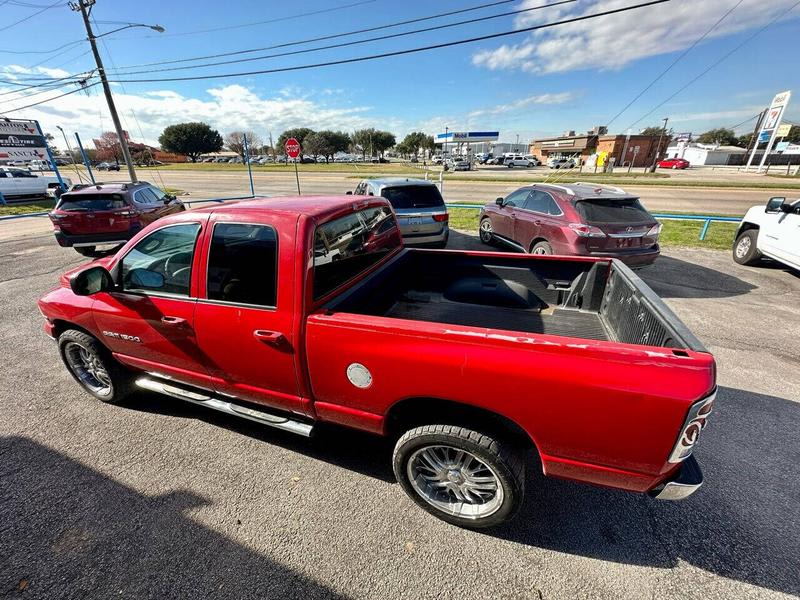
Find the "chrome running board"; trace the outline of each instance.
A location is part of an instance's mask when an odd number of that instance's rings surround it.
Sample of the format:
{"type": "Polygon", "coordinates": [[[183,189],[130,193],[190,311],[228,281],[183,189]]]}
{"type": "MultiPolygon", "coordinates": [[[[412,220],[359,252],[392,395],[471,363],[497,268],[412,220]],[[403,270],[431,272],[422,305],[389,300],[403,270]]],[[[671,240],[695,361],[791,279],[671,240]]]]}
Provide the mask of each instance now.
{"type": "Polygon", "coordinates": [[[309,438],[313,430],[313,425],[297,421],[281,416],[243,406],[215,397],[209,393],[203,393],[182,388],[177,385],[154,380],[147,377],[141,377],[135,381],[137,386],[147,390],[159,393],[242,418],[287,431],[309,438]]]}

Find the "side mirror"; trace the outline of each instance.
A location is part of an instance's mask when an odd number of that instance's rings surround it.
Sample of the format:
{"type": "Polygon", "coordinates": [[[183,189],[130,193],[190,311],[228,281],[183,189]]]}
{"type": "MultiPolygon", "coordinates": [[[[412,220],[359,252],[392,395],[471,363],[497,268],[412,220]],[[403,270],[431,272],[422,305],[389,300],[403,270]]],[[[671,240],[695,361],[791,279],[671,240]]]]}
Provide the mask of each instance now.
{"type": "Polygon", "coordinates": [[[348,191],[347,190],[346,195],[353,195],[353,192],[352,191],[348,191]]]}
{"type": "Polygon", "coordinates": [[[502,207],[503,205],[504,199],[503,197],[500,197],[496,198],[495,202],[497,205],[502,207]]]}
{"type": "Polygon", "coordinates": [[[174,200],[176,200],[176,196],[172,194],[166,194],[164,197],[164,203],[166,204],[174,200]]]}
{"type": "Polygon", "coordinates": [[[790,204],[784,201],[781,205],[780,204],[779,210],[784,213],[791,213],[794,211],[794,207],[790,204]]]}
{"type": "Polygon", "coordinates": [[[73,292],[79,296],[89,296],[101,292],[111,291],[114,287],[114,283],[111,275],[107,269],[101,266],[94,266],[83,270],[74,275],[70,279],[70,286],[73,292]]]}
{"type": "Polygon", "coordinates": [[[160,273],[142,268],[135,268],[127,275],[127,280],[131,288],[140,289],[157,290],[163,288],[165,281],[164,276],[160,273]]]}
{"type": "Polygon", "coordinates": [[[781,208],[785,201],[785,197],[773,197],[768,200],[766,207],[766,212],[780,212],[781,208]]]}

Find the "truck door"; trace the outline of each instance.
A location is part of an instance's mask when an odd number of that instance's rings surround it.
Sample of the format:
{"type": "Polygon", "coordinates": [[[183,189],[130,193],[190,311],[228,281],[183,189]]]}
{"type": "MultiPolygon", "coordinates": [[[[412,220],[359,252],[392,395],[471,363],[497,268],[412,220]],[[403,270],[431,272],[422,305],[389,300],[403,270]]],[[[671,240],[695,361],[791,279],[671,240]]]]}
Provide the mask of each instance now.
{"type": "Polygon", "coordinates": [[[776,258],[796,266],[800,264],[800,200],[794,203],[792,212],[786,213],[782,212],[770,214],[763,224],[759,238],[759,244],[764,251],[776,258]]]}
{"type": "Polygon", "coordinates": [[[0,170],[0,192],[6,197],[18,195],[16,180],[9,171],[0,170]]]}
{"type": "Polygon", "coordinates": [[[42,195],[46,194],[46,184],[42,185],[38,177],[27,171],[20,169],[12,171],[12,173],[16,187],[16,194],[21,195],[42,195]]]}
{"type": "Polygon", "coordinates": [[[195,318],[195,326],[198,342],[204,353],[208,370],[215,379],[215,385],[218,392],[286,411],[304,414],[295,366],[298,341],[294,333],[294,278],[300,276],[292,271],[295,263],[293,240],[294,229],[282,233],[277,226],[259,217],[259,222],[233,221],[224,216],[214,223],[203,252],[207,262],[195,318]]]}
{"type": "Polygon", "coordinates": [[[196,243],[205,219],[166,226],[154,231],[142,239],[126,253],[116,267],[118,290],[97,294],[92,309],[104,343],[126,364],[202,387],[210,387],[209,378],[195,337],[194,320],[196,298],[192,288],[192,280],[196,243]]]}

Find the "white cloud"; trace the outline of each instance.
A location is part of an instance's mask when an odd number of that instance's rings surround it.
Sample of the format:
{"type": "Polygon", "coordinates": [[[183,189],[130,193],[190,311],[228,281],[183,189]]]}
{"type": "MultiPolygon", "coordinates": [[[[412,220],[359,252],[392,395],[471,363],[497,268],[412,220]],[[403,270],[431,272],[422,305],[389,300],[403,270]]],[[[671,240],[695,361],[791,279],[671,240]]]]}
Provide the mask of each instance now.
{"type": "Polygon", "coordinates": [[[13,80],[18,79],[18,75],[43,75],[54,78],[62,78],[71,74],[63,69],[49,68],[41,66],[33,67],[27,67],[13,64],[0,67],[0,72],[3,76],[13,80]]]}
{"type": "Polygon", "coordinates": [[[467,118],[473,118],[487,116],[492,116],[519,111],[525,108],[535,105],[552,105],[563,104],[572,101],[576,96],[571,92],[562,92],[558,93],[548,93],[529,96],[510,103],[497,105],[490,108],[476,110],[469,113],[467,118]]]}
{"type": "MultiPolygon", "coordinates": [[[[535,73],[552,73],[583,69],[619,69],[634,61],[650,56],[682,50],[690,46],[728,10],[735,4],[735,0],[681,0],[532,32],[523,42],[516,44],[505,44],[493,49],[483,49],[473,54],[472,64],[493,70],[514,69],[535,73]]],[[[797,0],[772,0],[768,2],[745,1],[722,22],[708,38],[719,37],[760,27],[787,11],[797,0]]],[[[630,6],[630,0],[607,0],[602,3],[586,0],[579,0],[577,4],[527,13],[516,18],[515,27],[519,29],[550,21],[630,6]]],[[[542,0],[522,0],[521,8],[540,5],[542,0]]],[[[786,18],[796,17],[800,13],[792,12],[786,18]]]]}

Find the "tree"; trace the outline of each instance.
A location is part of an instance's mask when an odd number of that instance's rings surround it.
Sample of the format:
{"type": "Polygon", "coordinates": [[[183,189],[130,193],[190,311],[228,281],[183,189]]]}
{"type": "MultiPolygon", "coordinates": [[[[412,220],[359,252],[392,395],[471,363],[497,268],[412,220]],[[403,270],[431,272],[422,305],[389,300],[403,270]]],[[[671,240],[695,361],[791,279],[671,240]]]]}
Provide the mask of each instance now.
{"type": "Polygon", "coordinates": [[[373,128],[358,130],[353,133],[351,137],[354,145],[362,152],[364,159],[368,150],[372,157],[377,153],[382,155],[384,151],[395,145],[396,141],[394,134],[386,131],[376,130],[373,128]]]}
{"type": "Polygon", "coordinates": [[[753,132],[749,133],[738,136],[736,144],[737,145],[743,148],[748,148],[752,142],[753,136],[753,132]]]}
{"type": "Polygon", "coordinates": [[[725,128],[715,128],[699,135],[697,139],[698,143],[725,145],[736,145],[738,140],[733,130],[725,128]]]}
{"type": "Polygon", "coordinates": [[[301,145],[304,149],[304,141],[307,136],[314,133],[314,130],[304,127],[297,128],[292,128],[281,133],[276,142],[276,151],[284,154],[286,141],[290,138],[295,138],[301,145]]]}
{"type": "Polygon", "coordinates": [[[428,145],[428,141],[430,138],[431,148],[433,145],[433,136],[428,136],[422,132],[412,132],[407,134],[401,143],[397,145],[398,151],[404,154],[410,154],[416,156],[419,154],[420,150],[427,149],[428,145]]]}
{"type": "Polygon", "coordinates": [[[95,146],[97,150],[97,159],[103,161],[113,160],[118,164],[123,158],[121,146],[118,135],[114,132],[107,131],[102,133],[100,137],[93,140],[95,146]]]}
{"type": "Polygon", "coordinates": [[[306,136],[302,144],[303,150],[306,153],[316,158],[321,155],[326,157],[326,162],[329,155],[333,153],[327,137],[320,132],[316,132],[306,136]]]}
{"type": "Polygon", "coordinates": [[[387,150],[396,144],[396,140],[395,135],[387,131],[382,131],[378,130],[373,138],[372,142],[374,150],[381,155],[387,150]]]}
{"type": "Polygon", "coordinates": [[[203,122],[188,122],[171,125],[165,128],[158,140],[163,150],[188,156],[192,162],[196,162],[198,157],[203,154],[213,152],[219,152],[223,146],[223,140],[219,132],[203,122]]]}
{"type": "Polygon", "coordinates": [[[258,135],[251,131],[233,131],[225,135],[225,145],[230,151],[235,152],[244,160],[246,160],[244,138],[246,134],[248,148],[251,149],[251,154],[255,154],[255,149],[263,145],[262,141],[258,135]]]}
{"type": "Polygon", "coordinates": [[[784,141],[788,141],[794,144],[800,144],[800,126],[796,125],[793,125],[790,130],[789,134],[786,137],[784,141]]]}
{"type": "Polygon", "coordinates": [[[660,126],[652,126],[642,129],[639,133],[640,135],[649,136],[658,136],[664,134],[664,127],[660,126]]]}

